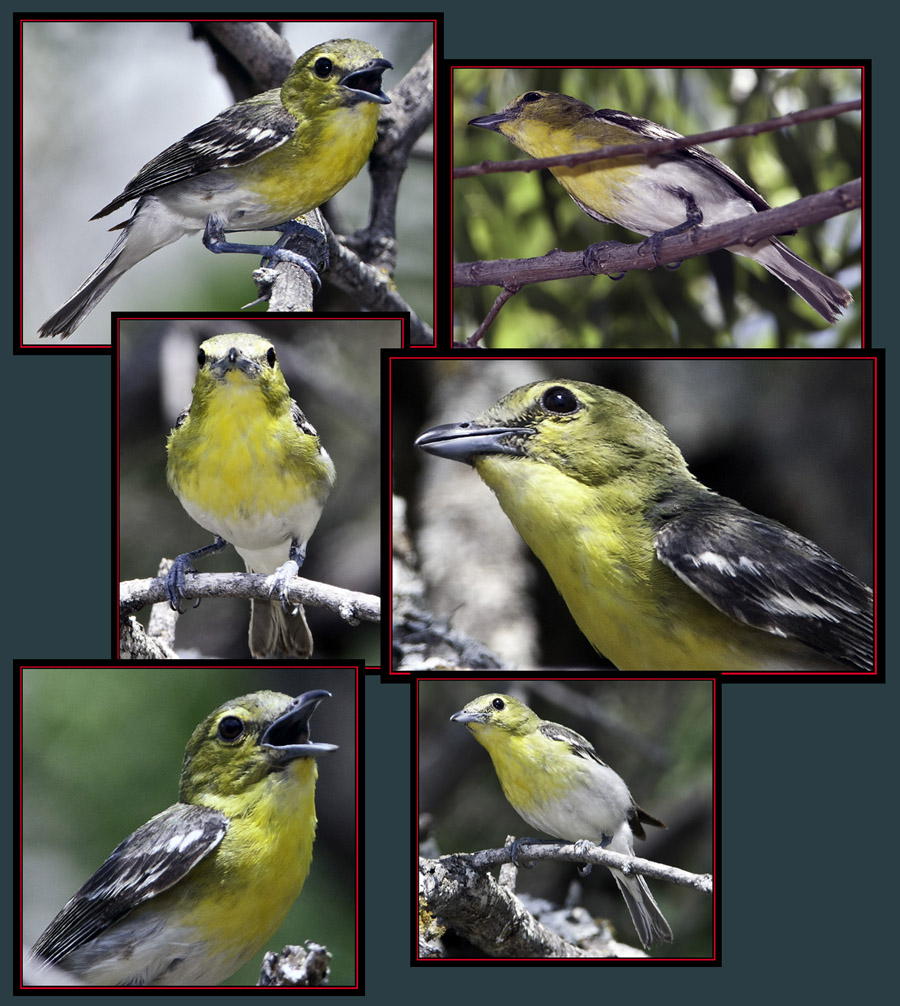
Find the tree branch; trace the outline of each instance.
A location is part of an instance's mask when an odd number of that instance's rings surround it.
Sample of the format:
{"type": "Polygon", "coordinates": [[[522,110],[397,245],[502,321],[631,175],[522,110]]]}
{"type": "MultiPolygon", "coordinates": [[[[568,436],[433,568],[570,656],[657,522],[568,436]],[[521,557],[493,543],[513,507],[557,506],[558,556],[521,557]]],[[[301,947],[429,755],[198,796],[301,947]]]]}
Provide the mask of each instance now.
{"type": "Polygon", "coordinates": [[[861,179],[856,179],[830,190],[804,197],[792,203],[760,213],[753,213],[709,227],[698,227],[661,239],[655,259],[648,240],[633,244],[610,241],[597,243],[582,252],[565,252],[555,249],[543,256],[525,259],[459,263],[454,268],[454,286],[496,285],[506,288],[520,288],[531,283],[587,275],[623,273],[633,269],[649,270],[661,265],[678,262],[735,244],[755,244],[767,237],[780,234],[827,219],[861,206],[861,179]]]}
{"type": "MultiPolygon", "coordinates": [[[[625,855],[609,851],[596,844],[585,841],[579,843],[544,841],[534,841],[520,846],[517,856],[517,862],[551,860],[605,866],[620,870],[627,875],[637,874],[687,887],[709,896],[713,894],[713,880],[710,874],[700,875],[638,857],[625,855]]],[[[511,850],[509,845],[501,849],[485,850],[471,854],[458,854],[459,858],[467,861],[474,869],[485,870],[492,866],[511,862],[511,850]]]]}
{"type": "Polygon", "coordinates": [[[264,956],[257,986],[302,987],[325,987],[329,985],[331,953],[325,947],[307,940],[303,946],[293,945],[285,946],[279,955],[268,951],[264,956]]]}
{"type": "MultiPolygon", "coordinates": [[[[165,624],[165,631],[161,631],[161,627],[159,623],[153,628],[144,629],[143,625],[132,615],[123,618],[120,623],[119,638],[119,660],[147,659],[152,660],[169,660],[178,659],[178,655],[174,648],[174,625],[165,624]]],[[[152,610],[151,623],[158,611],[163,608],[163,604],[155,604],[152,610]]],[[[177,613],[173,611],[172,616],[177,618],[177,613]]]]}
{"type": "Polygon", "coordinates": [[[604,159],[635,155],[657,156],[688,147],[734,137],[750,136],[787,128],[801,123],[831,118],[843,113],[861,109],[862,99],[802,110],[762,122],[734,125],[674,139],[605,146],[597,150],[539,158],[529,158],[503,162],[488,162],[455,168],[453,174],[454,179],[501,172],[518,171],[528,172],[556,166],[571,167],[604,159]]]}
{"type": "Polygon", "coordinates": [[[296,59],[288,42],[266,22],[242,21],[202,21],[191,23],[195,36],[204,38],[216,57],[218,70],[224,75],[238,101],[259,92],[279,87],[288,75],[296,59]]]}
{"type": "MultiPolygon", "coordinates": [[[[607,931],[599,930],[584,910],[567,906],[561,935],[547,927],[559,928],[561,920],[552,918],[553,913],[539,912],[549,923],[545,925],[535,917],[540,907],[530,909],[512,891],[515,884],[515,868],[502,870],[500,883],[487,871],[490,866],[510,863],[510,846],[502,849],[444,856],[434,859],[420,857],[419,866],[421,905],[426,911],[425,917],[433,916],[491,956],[504,957],[605,957],[646,956],[642,951],[613,941],[607,931]]],[[[708,895],[712,894],[713,884],[711,875],[698,875],[662,864],[607,851],[592,843],[536,842],[521,846],[517,860],[556,860],[602,865],[620,870],[627,875],[638,874],[675,883],[708,895]]]]}
{"type": "MultiPolygon", "coordinates": [[[[253,272],[253,278],[257,285],[260,298],[244,307],[249,307],[261,301],[268,301],[267,312],[311,312],[313,308],[314,287],[312,279],[303,268],[292,262],[279,261],[267,266],[262,266],[253,272]]],[[[320,272],[324,270],[327,259],[326,236],[325,232],[326,224],[321,209],[317,208],[295,219],[311,230],[298,233],[284,232],[274,247],[282,247],[306,257],[320,272]],[[317,242],[314,233],[320,235],[317,242]]]]}
{"type": "Polygon", "coordinates": [[[497,298],[489,315],[467,342],[467,346],[476,345],[507,299],[527,284],[587,275],[618,275],[634,269],[650,270],[659,265],[675,263],[737,244],[753,245],[768,237],[787,233],[861,207],[861,179],[855,179],[827,191],[804,197],[792,203],[759,213],[754,213],[708,227],[698,226],[659,241],[655,257],[649,239],[631,245],[615,241],[599,242],[580,252],[565,252],[555,249],[540,257],[530,259],[459,263],[454,266],[454,287],[500,285],[507,294],[497,298]]]}
{"type": "MultiPolygon", "coordinates": [[[[422,564],[413,544],[413,539],[406,522],[406,500],[392,494],[392,666],[396,671],[498,668],[511,666],[504,663],[482,642],[451,628],[449,620],[437,617],[425,608],[425,587],[422,577],[422,564]]],[[[442,521],[447,512],[442,510],[442,521]]]]}
{"type": "MultiPolygon", "coordinates": [[[[341,240],[356,254],[347,254],[347,249],[334,250],[334,235],[327,234],[333,263],[327,278],[352,297],[354,307],[372,311],[411,311],[411,342],[419,345],[434,342],[429,326],[416,317],[390,281],[396,267],[396,209],[401,178],[417,139],[433,121],[433,47],[429,48],[395,88],[390,89],[391,104],[380,109],[378,137],[368,163],[373,183],[368,226],[341,240]]],[[[282,85],[296,58],[287,42],[265,22],[192,22],[196,34],[206,38],[217,57],[217,64],[239,98],[282,85]]],[[[269,300],[268,311],[307,312],[314,310],[312,282],[302,268],[293,263],[279,262],[275,267],[257,269],[254,274],[261,300],[269,300]]],[[[293,236],[281,239],[277,244],[311,257],[309,238],[293,236]]],[[[301,218],[307,225],[321,230],[322,216],[318,220],[301,218]]]]}
{"type": "MultiPolygon", "coordinates": [[[[360,620],[379,622],[381,615],[381,601],[377,596],[345,589],[296,577],[289,582],[289,603],[326,607],[351,624],[357,624],[360,620]]],[[[191,599],[209,597],[233,597],[266,601],[271,601],[272,576],[249,573],[192,573],[186,577],[191,599]]],[[[120,585],[119,614],[123,619],[149,605],[167,600],[165,575],[150,579],[123,581],[120,585]]]]}
{"type": "Polygon", "coordinates": [[[372,180],[372,198],[369,223],[365,233],[368,245],[361,248],[357,239],[349,242],[351,247],[367,261],[393,275],[396,267],[396,215],[401,179],[408,165],[414,143],[433,122],[433,47],[429,47],[398,85],[390,91],[391,103],[382,110],[379,120],[379,136],[371,155],[369,168],[372,180]]]}
{"type": "Polygon", "coordinates": [[[410,345],[426,345],[434,342],[433,329],[415,313],[397,290],[392,280],[397,258],[396,216],[400,185],[416,142],[433,122],[433,47],[429,47],[396,87],[389,90],[391,102],[380,111],[378,137],[368,164],[373,186],[368,227],[346,236],[335,236],[326,225],[331,259],[330,280],[353,299],[355,305],[364,310],[382,312],[402,311],[410,314],[410,345]]]}
{"type": "Polygon", "coordinates": [[[330,227],[325,220],[325,232],[328,239],[331,262],[329,277],[333,284],[352,296],[357,307],[368,311],[386,313],[408,312],[410,316],[409,337],[410,345],[431,345],[435,337],[432,328],[414,312],[396,288],[391,277],[386,273],[362,261],[349,246],[331,231],[330,227]]]}
{"type": "Polygon", "coordinates": [[[514,893],[488,873],[473,869],[464,856],[445,856],[438,859],[419,858],[419,870],[421,907],[457,933],[492,957],[561,958],[631,957],[646,956],[644,952],[613,941],[608,931],[599,928],[582,908],[566,908],[568,939],[554,932],[537,919],[514,893]],[[572,939],[594,945],[590,950],[576,946],[572,939]],[[577,922],[577,933],[573,931],[572,918],[577,922]]]}

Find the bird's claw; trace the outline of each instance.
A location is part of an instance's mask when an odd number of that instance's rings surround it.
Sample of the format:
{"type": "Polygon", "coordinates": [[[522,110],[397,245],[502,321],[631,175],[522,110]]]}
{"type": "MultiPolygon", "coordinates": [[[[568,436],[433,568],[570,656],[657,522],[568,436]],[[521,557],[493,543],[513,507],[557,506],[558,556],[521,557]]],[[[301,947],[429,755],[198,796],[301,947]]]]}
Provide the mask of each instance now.
{"type": "Polygon", "coordinates": [[[517,866],[521,865],[524,868],[529,869],[533,868],[534,863],[528,862],[518,863],[517,858],[521,852],[523,846],[527,843],[534,843],[537,839],[526,837],[514,839],[507,845],[509,852],[512,865],[517,866]]]}
{"type": "Polygon", "coordinates": [[[291,602],[289,595],[290,593],[289,582],[299,574],[299,563],[293,559],[289,559],[272,574],[269,592],[270,597],[276,594],[281,603],[284,610],[288,610],[289,605],[293,606],[290,614],[295,615],[299,612],[299,605],[291,602]]]}
{"type": "MultiPolygon", "coordinates": [[[[183,554],[174,559],[166,579],[166,592],[170,608],[182,615],[181,600],[190,598],[186,585],[186,574],[193,574],[197,572],[190,560],[189,555],[183,554]]],[[[197,607],[200,602],[200,598],[196,598],[193,607],[197,607]]]]}
{"type": "Polygon", "coordinates": [[[289,262],[299,266],[307,273],[313,286],[315,292],[317,293],[321,290],[322,284],[318,271],[311,261],[305,256],[285,248],[273,247],[268,260],[279,260],[289,262]]]}
{"type": "MultiPolygon", "coordinates": [[[[587,840],[579,840],[574,843],[575,854],[580,856],[585,854],[593,843],[587,840]]],[[[585,877],[591,873],[593,864],[587,863],[577,865],[578,876],[585,877]]]]}

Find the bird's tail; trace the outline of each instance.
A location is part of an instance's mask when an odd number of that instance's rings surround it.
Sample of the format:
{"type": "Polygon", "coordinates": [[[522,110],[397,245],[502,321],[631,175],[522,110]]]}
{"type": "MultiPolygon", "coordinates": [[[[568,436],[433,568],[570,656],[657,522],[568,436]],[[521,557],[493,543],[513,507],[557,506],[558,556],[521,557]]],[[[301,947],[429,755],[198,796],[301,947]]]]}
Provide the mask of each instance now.
{"type": "Polygon", "coordinates": [[[618,871],[611,870],[626,903],[634,925],[643,946],[648,949],[653,942],[671,942],[673,937],[670,927],[651,894],[643,878],[639,875],[626,876],[618,871]]]}
{"type": "Polygon", "coordinates": [[[120,263],[126,237],[124,232],[102,263],[68,299],[40,328],[38,332],[40,338],[58,337],[65,339],[71,335],[126,270],[120,263]]]}
{"type": "Polygon", "coordinates": [[[303,606],[299,606],[296,615],[284,610],[280,601],[266,601],[252,600],[249,639],[250,652],[256,659],[275,656],[284,657],[307,657],[311,655],[313,647],[313,640],[305,618],[303,606]]]}
{"type": "Polygon", "coordinates": [[[772,238],[768,243],[755,246],[730,249],[754,259],[792,289],[830,323],[835,321],[838,313],[852,301],[851,293],[838,282],[815,269],[776,238],[772,238]]]}
{"type": "Polygon", "coordinates": [[[42,338],[58,336],[65,339],[79,326],[118,279],[130,268],[153,252],[173,242],[183,235],[196,232],[154,196],[144,196],[138,202],[130,219],[110,230],[122,230],[110,252],[99,266],[71,296],[59,310],[40,327],[38,335],[42,338]]]}

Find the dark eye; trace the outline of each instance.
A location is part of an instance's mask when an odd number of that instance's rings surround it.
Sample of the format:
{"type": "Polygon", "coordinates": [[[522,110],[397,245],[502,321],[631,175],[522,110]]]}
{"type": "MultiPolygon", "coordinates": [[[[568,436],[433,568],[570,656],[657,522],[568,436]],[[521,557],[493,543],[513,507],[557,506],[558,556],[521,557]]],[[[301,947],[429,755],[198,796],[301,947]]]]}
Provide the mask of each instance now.
{"type": "Polygon", "coordinates": [[[230,742],[238,739],[244,732],[244,723],[239,717],[233,716],[225,716],[220,722],[218,728],[218,735],[220,739],[230,742]]]}
{"type": "Polygon", "coordinates": [[[541,398],[541,405],[549,412],[564,414],[572,413],[579,408],[579,401],[572,391],[562,386],[555,386],[545,391],[541,398]]]}
{"type": "Polygon", "coordinates": [[[201,348],[198,353],[198,365],[203,366],[206,360],[206,355],[203,349],[201,348]]]}
{"type": "Polygon", "coordinates": [[[542,96],[539,92],[531,91],[524,94],[522,100],[526,102],[535,102],[541,100],[542,96]]]}
{"type": "Polygon", "coordinates": [[[270,367],[274,367],[277,359],[275,351],[273,347],[269,347],[267,351],[266,358],[268,363],[270,367]]]}
{"type": "Polygon", "coordinates": [[[505,702],[500,698],[498,697],[493,699],[491,704],[494,709],[499,711],[505,708],[505,702]]]}
{"type": "Polygon", "coordinates": [[[331,60],[325,57],[321,57],[314,63],[314,71],[320,79],[326,79],[331,75],[333,68],[333,64],[331,60]]]}

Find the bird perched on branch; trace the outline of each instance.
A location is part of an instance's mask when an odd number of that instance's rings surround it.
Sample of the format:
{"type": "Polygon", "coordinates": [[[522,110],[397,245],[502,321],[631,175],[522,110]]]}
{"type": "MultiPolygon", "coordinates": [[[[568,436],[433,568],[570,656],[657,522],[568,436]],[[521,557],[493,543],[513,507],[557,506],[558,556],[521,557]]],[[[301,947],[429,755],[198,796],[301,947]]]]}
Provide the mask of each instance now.
{"type": "Polygon", "coordinates": [[[217,537],[212,544],[176,557],[168,575],[167,590],[170,603],[175,610],[190,591],[185,575],[194,571],[193,560],[234,545],[250,572],[273,574],[273,602],[252,600],[249,643],[252,656],[310,656],[314,644],[301,606],[289,602],[289,581],[297,574],[305,558],[307,541],[315,528],[335,479],[334,467],[315,430],[291,396],[271,342],[257,335],[237,333],[214,336],[200,345],[199,364],[191,405],[180,415],[168,439],[167,481],[191,518],[217,537]]]}
{"type": "MultiPolygon", "coordinates": [[[[577,204],[589,216],[603,223],[614,223],[641,234],[650,235],[653,249],[661,238],[703,224],[717,224],[771,208],[764,198],[710,152],[697,145],[654,156],[632,155],[586,163],[574,167],[554,166],[549,169],[577,204]]],[[[613,109],[595,110],[588,104],[567,95],[543,91],[527,91],[498,112],[470,120],[471,125],[497,131],[530,156],[545,157],[590,151],[610,146],[680,138],[680,134],[648,120],[613,109]]],[[[835,322],[838,313],[853,300],[848,289],[812,267],[774,236],[752,245],[731,245],[727,250],[754,259],[803,298],[828,322],[835,322]]]]}
{"type": "Polygon", "coordinates": [[[275,230],[297,232],[305,229],[295,219],[329,200],[361,171],[375,142],[379,106],[391,100],[382,92],[382,73],[393,66],[372,44],[352,39],[338,39],[315,46],[298,58],[282,86],[238,102],[152,159],[128,184],[124,191],[91,218],[102,217],[134,199],[138,201],[129,220],[111,229],[122,232],[104,261],[56,313],[41,326],[40,337],[69,337],[121,275],[148,255],[184,236],[203,231],[203,244],[213,252],[244,252],[297,264],[308,273],[317,289],[320,283],[316,269],[306,257],[284,248],[228,242],[225,232],[275,230]]]}
{"type": "MultiPolygon", "coordinates": [[[[602,761],[591,744],[583,736],[560,724],[543,720],[520,701],[506,694],[487,694],[475,699],[451,716],[451,720],[465,724],[478,742],[487,749],[507,800],[526,822],[556,838],[574,842],[589,840],[608,850],[633,857],[633,837],[645,838],[643,823],[665,829],[665,825],[638,807],[621,777],[602,761]]],[[[672,931],[641,876],[610,868],[643,945],[672,940],[672,931]]]]}
{"type": "Polygon", "coordinates": [[[548,380],[517,388],[473,420],[435,427],[418,436],[417,445],[429,453],[470,464],[496,495],[503,510],[551,576],[583,634],[619,670],[719,671],[872,670],[874,658],[873,592],[817,545],[781,524],[750,511],[698,482],[663,427],[627,397],[594,384],[548,380]]]}

